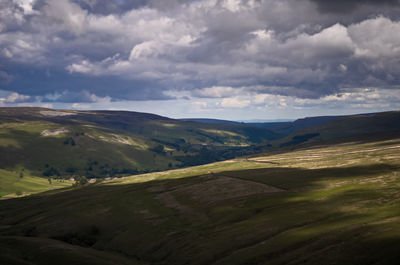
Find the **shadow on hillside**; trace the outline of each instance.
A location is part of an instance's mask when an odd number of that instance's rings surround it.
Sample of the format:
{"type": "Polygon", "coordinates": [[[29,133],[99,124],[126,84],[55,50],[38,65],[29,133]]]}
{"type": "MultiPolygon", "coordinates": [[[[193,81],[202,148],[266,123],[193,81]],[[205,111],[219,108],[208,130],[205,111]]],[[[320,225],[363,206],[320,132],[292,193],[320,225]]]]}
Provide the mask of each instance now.
{"type": "Polygon", "coordinates": [[[212,264],[218,260],[218,264],[241,264],[251,261],[256,262],[270,260],[272,264],[284,264],[302,257],[314,264],[341,260],[343,264],[372,264],[383,260],[382,264],[390,264],[398,255],[395,246],[399,245],[400,239],[395,232],[391,237],[374,237],[386,229],[399,229],[395,222],[386,222],[382,229],[373,222],[400,215],[393,207],[398,206],[398,201],[393,201],[387,206],[383,201],[364,211],[342,211],[348,207],[356,207],[358,203],[373,199],[378,201],[383,195],[378,191],[355,187],[351,190],[344,190],[322,200],[318,197],[307,201],[297,201],[292,199],[306,194],[325,180],[345,180],[357,178],[369,178],[400,170],[398,166],[385,164],[339,168],[308,169],[298,168],[270,168],[225,172],[179,179],[157,180],[144,183],[117,185],[95,185],[58,193],[45,193],[29,197],[0,202],[0,235],[5,236],[15,236],[52,238],[75,245],[97,249],[116,251],[125,255],[138,257],[142,260],[164,264],[212,264]],[[227,176],[265,184],[290,191],[239,197],[219,202],[212,205],[204,205],[193,200],[183,187],[189,187],[221,176],[227,176]],[[191,208],[193,213],[180,211],[159,201],[157,195],[171,193],[176,202],[191,208]],[[370,254],[364,250],[379,246],[375,253],[370,254]],[[384,210],[378,211],[384,204],[384,210]],[[381,260],[383,253],[386,258],[381,260]]]}
{"type": "Polygon", "coordinates": [[[400,170],[400,166],[388,164],[371,164],[373,165],[363,166],[335,167],[329,168],[308,169],[302,168],[264,168],[247,170],[229,171],[221,173],[223,175],[261,182],[284,189],[298,188],[318,185],[319,181],[341,179],[367,177],[389,173],[393,171],[400,170]]]}

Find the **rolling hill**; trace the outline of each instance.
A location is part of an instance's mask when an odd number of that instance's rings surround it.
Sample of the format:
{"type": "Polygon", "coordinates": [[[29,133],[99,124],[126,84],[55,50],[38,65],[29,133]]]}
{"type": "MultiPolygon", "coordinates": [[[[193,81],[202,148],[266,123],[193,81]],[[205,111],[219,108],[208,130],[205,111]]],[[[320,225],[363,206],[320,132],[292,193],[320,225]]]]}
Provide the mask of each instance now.
{"type": "Polygon", "coordinates": [[[392,112],[336,117],[313,117],[265,128],[246,124],[226,124],[175,120],[151,114],[129,112],[56,110],[37,108],[1,108],[0,113],[0,194],[3,198],[22,197],[0,201],[0,264],[20,265],[65,264],[299,264],[398,264],[400,243],[400,112],[392,112]],[[68,178],[81,174],[101,179],[81,183],[68,178]],[[190,166],[217,160],[226,160],[198,166],[190,166]],[[149,172],[148,171],[176,168],[167,171],[149,172]]]}
{"type": "Polygon", "coordinates": [[[202,123],[217,124],[222,124],[239,125],[244,123],[234,121],[226,120],[215,119],[203,118],[189,118],[187,119],[181,119],[179,120],[185,121],[189,121],[202,123]]]}
{"type": "Polygon", "coordinates": [[[391,138],[400,136],[400,111],[392,111],[390,112],[386,112],[356,115],[332,117],[320,119],[320,117],[304,119],[305,123],[300,122],[301,126],[288,136],[274,142],[274,147],[297,146],[304,143],[313,145],[320,143],[326,143],[330,144],[339,142],[358,141],[375,141],[379,139],[391,138]],[[311,126],[304,126],[308,124],[314,124],[311,126]]]}
{"type": "Polygon", "coordinates": [[[194,167],[113,179],[81,187],[55,190],[22,198],[0,201],[0,264],[54,264],[55,258],[58,264],[276,264],[397,264],[399,259],[400,237],[400,136],[385,141],[353,142],[303,148],[274,155],[260,155],[247,159],[237,159],[194,167]]]}
{"type": "Polygon", "coordinates": [[[40,108],[0,108],[0,196],[19,196],[61,187],[74,183],[74,178],[80,181],[83,177],[104,179],[191,166],[229,159],[242,156],[254,156],[261,152],[282,152],[296,148],[318,144],[330,144],[353,140],[372,140],[392,138],[400,135],[400,112],[391,112],[348,116],[312,117],[297,120],[293,122],[249,124],[203,119],[196,121],[176,120],[152,114],[121,111],[87,111],[55,110],[40,108]]]}
{"type": "Polygon", "coordinates": [[[253,145],[284,136],[266,129],[237,124],[210,124],[176,120],[151,114],[119,111],[83,111],[55,110],[39,108],[0,108],[0,168],[12,172],[20,172],[24,171],[34,176],[60,178],[70,177],[76,175],[83,175],[90,178],[102,178],[156,171],[208,163],[234,157],[245,149],[250,153],[253,145]]]}

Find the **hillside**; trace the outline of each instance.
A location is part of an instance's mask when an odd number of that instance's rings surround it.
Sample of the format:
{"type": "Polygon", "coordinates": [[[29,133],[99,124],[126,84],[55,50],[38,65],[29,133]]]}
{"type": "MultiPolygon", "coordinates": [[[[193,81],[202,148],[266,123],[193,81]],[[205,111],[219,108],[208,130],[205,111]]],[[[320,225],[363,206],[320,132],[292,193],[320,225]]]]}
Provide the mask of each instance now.
{"type": "Polygon", "coordinates": [[[308,127],[313,127],[321,125],[340,118],[345,116],[318,116],[314,117],[309,117],[298,119],[293,121],[271,122],[248,123],[246,125],[250,126],[272,130],[278,133],[287,135],[308,127]]]}
{"type": "Polygon", "coordinates": [[[52,179],[35,176],[31,175],[28,171],[11,171],[0,169],[0,198],[3,199],[11,198],[20,196],[24,196],[45,191],[66,187],[70,187],[74,182],[74,181],[67,179],[52,179]]]}
{"type": "Polygon", "coordinates": [[[308,124],[315,124],[312,126],[301,126],[287,137],[274,141],[274,145],[276,148],[289,146],[292,147],[297,147],[305,143],[310,145],[322,143],[338,143],[348,141],[374,141],[378,139],[392,138],[400,136],[400,111],[392,111],[390,112],[386,112],[366,114],[355,115],[335,117],[331,117],[327,119],[309,118],[308,124]],[[317,122],[319,121],[324,121],[321,123],[317,122]]]}
{"type": "Polygon", "coordinates": [[[273,155],[260,156],[249,159],[238,159],[201,166],[122,178],[74,189],[53,191],[18,199],[0,201],[0,264],[52,264],[57,257],[57,264],[329,264],[397,264],[400,257],[398,250],[400,246],[400,137],[390,140],[365,143],[344,143],[331,146],[300,149],[296,151],[273,155]]]}
{"type": "Polygon", "coordinates": [[[252,152],[252,145],[274,139],[284,136],[266,129],[251,127],[239,124],[209,124],[175,120],[151,114],[120,111],[87,111],[55,110],[39,108],[0,108],[0,168],[9,172],[28,172],[34,176],[58,178],[68,178],[75,175],[82,175],[91,178],[104,178],[184,167],[218,161],[233,157],[241,153],[245,148],[247,152],[252,152]]]}
{"type": "Polygon", "coordinates": [[[249,124],[210,120],[190,121],[175,120],[152,114],[121,111],[87,111],[55,110],[40,108],[0,108],[0,185],[0,196],[26,195],[68,185],[74,181],[65,181],[73,177],[79,179],[83,176],[87,178],[110,178],[156,171],[192,166],[244,156],[253,156],[263,152],[283,152],[304,146],[338,143],[346,141],[389,139],[400,135],[400,112],[392,112],[346,116],[322,117],[309,117],[292,122],[249,124]],[[28,176],[21,179],[21,175],[28,176]]]}
{"type": "Polygon", "coordinates": [[[181,119],[179,120],[185,121],[189,121],[202,123],[217,124],[228,124],[233,125],[231,124],[238,125],[242,124],[243,123],[234,121],[226,120],[214,119],[204,118],[189,118],[187,119],[181,119]]]}

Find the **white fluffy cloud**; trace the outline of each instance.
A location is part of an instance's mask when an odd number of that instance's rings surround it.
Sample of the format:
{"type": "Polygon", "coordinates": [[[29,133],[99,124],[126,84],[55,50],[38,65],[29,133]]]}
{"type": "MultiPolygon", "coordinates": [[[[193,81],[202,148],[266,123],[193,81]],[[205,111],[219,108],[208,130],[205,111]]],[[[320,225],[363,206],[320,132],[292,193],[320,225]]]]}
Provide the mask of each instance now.
{"type": "Polygon", "coordinates": [[[220,105],[225,108],[243,108],[249,106],[251,103],[250,99],[246,98],[238,97],[234,97],[232,98],[225,98],[221,101],[220,105]]]}
{"type": "Polygon", "coordinates": [[[86,30],[87,26],[87,20],[88,12],[80,8],[80,6],[68,0],[56,0],[58,1],[51,0],[47,0],[44,9],[43,7],[43,12],[51,21],[58,22],[63,28],[63,29],[68,31],[74,34],[81,34],[86,30]]]}
{"type": "Polygon", "coordinates": [[[79,100],[82,91],[112,100],[119,100],[124,97],[128,100],[141,99],[167,98],[168,91],[183,93],[191,98],[216,99],[214,107],[241,108],[262,105],[284,108],[288,104],[298,104],[291,97],[312,105],[320,99],[336,98],[338,103],[355,88],[368,87],[398,91],[400,80],[400,17],[395,6],[363,5],[349,13],[337,11],[333,14],[321,9],[324,5],[318,1],[268,0],[254,0],[144,1],[62,0],[22,0],[0,1],[0,83],[5,89],[29,96],[64,95],[53,100],[63,101],[79,100]],[[77,82],[69,86],[62,86],[55,80],[46,88],[40,88],[51,81],[50,71],[56,72],[66,82],[77,82]],[[18,79],[25,79],[19,84],[32,83],[32,92],[19,85],[18,79]],[[30,72],[47,72],[40,78],[30,72]],[[112,80],[112,87],[106,87],[104,80],[112,80]]]}
{"type": "Polygon", "coordinates": [[[391,21],[390,19],[383,17],[377,17],[377,18],[365,20],[357,24],[351,25],[348,30],[351,38],[356,44],[357,49],[356,52],[356,56],[363,57],[377,58],[380,57],[398,57],[400,54],[400,35],[395,33],[400,31],[400,22],[396,21],[391,21]]]}
{"type": "Polygon", "coordinates": [[[237,95],[243,91],[242,89],[237,89],[227,86],[214,86],[212,87],[208,87],[200,89],[194,90],[194,95],[199,97],[210,98],[220,98],[229,97],[233,95],[237,95]]]}
{"type": "MultiPolygon", "coordinates": [[[[220,58],[221,54],[202,51],[203,39],[206,35],[200,35],[201,31],[190,32],[190,26],[182,26],[182,29],[177,31],[174,26],[178,24],[179,19],[161,19],[156,22],[152,19],[149,24],[156,24],[154,32],[162,28],[164,33],[154,36],[142,35],[141,42],[135,43],[131,49],[127,57],[121,57],[105,64],[103,60],[90,62],[86,59],[79,62],[72,63],[66,68],[71,72],[79,72],[87,74],[109,74],[122,76],[135,79],[159,79],[173,82],[207,80],[214,83],[214,91],[210,92],[210,87],[192,91],[193,95],[204,96],[208,93],[213,97],[217,97],[221,87],[236,86],[242,87],[259,85],[263,83],[280,86],[298,86],[309,91],[303,97],[323,95],[331,93],[338,87],[348,86],[346,75],[353,73],[349,66],[362,60],[370,60],[371,56],[378,57],[382,56],[399,58],[399,45],[397,37],[388,38],[385,36],[397,36],[398,23],[382,17],[378,17],[347,26],[337,23],[327,28],[322,29],[314,34],[302,33],[294,37],[282,40],[271,30],[266,31],[261,29],[249,33],[249,37],[230,49],[223,51],[226,58],[216,62],[211,58],[201,59],[197,62],[191,58],[199,52],[211,57],[216,56],[220,58]],[[376,31],[370,31],[370,24],[381,24],[385,23],[385,30],[379,43],[371,41],[376,35],[376,31]],[[343,77],[341,81],[333,79],[343,77]]],[[[385,68],[383,63],[379,62],[376,66],[383,67],[381,70],[393,71],[385,68]]],[[[215,43],[216,47],[209,48],[219,48],[220,43],[215,43]]],[[[370,68],[374,66],[374,62],[368,64],[370,68]]],[[[368,74],[373,76],[376,72],[372,71],[368,74]]],[[[383,83],[388,81],[379,77],[383,83]]]]}
{"type": "Polygon", "coordinates": [[[27,95],[22,95],[15,92],[12,93],[6,97],[2,98],[0,96],[0,103],[14,103],[25,102],[32,98],[31,97],[27,95]]]}

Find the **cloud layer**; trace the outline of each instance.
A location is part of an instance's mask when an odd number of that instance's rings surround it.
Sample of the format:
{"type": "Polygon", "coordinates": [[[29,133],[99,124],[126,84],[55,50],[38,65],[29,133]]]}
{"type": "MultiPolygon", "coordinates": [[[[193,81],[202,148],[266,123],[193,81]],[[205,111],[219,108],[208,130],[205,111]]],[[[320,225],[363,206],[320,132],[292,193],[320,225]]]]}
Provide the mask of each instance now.
{"type": "Polygon", "coordinates": [[[131,0],[0,0],[0,89],[24,97],[17,99],[26,101],[85,103],[106,99],[110,101],[133,100],[166,100],[178,97],[196,100],[211,98],[220,98],[220,108],[236,106],[245,107],[255,103],[244,96],[265,95],[289,97],[304,100],[315,100],[352,92],[358,88],[389,89],[399,92],[400,76],[400,6],[397,0],[375,1],[274,0],[131,0]]]}

